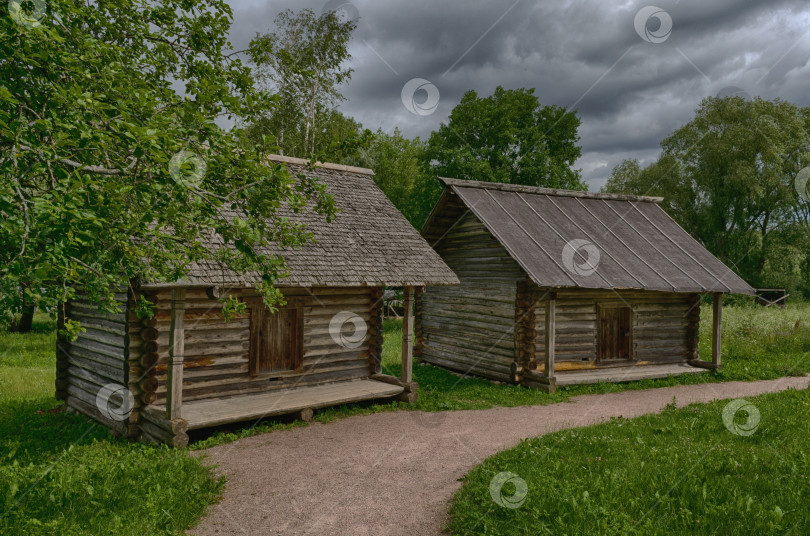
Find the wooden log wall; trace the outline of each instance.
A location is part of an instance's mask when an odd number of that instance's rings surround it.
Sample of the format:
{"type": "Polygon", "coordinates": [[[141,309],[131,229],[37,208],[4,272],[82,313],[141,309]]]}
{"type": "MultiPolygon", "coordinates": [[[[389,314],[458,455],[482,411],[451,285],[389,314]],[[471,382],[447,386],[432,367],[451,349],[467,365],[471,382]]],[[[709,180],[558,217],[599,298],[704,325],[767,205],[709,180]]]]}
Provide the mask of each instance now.
{"type": "Polygon", "coordinates": [[[452,228],[435,245],[435,249],[460,279],[460,286],[428,287],[417,301],[417,346],[424,361],[462,372],[512,382],[512,366],[515,361],[515,335],[516,289],[517,282],[525,279],[524,272],[472,213],[468,212],[456,222],[448,223],[452,228]]]}
{"type": "MultiPolygon", "coordinates": [[[[311,289],[281,289],[284,296],[301,304],[304,315],[304,343],[303,366],[301,370],[263,373],[253,377],[249,376],[249,311],[232,317],[230,322],[224,321],[219,300],[210,298],[204,289],[188,289],[186,294],[185,325],[185,347],[183,385],[183,401],[274,390],[369,377],[373,372],[372,337],[378,337],[377,321],[372,312],[373,293],[379,291],[372,287],[311,289]],[[366,323],[367,335],[360,348],[347,348],[334,341],[330,332],[330,323],[336,314],[344,311],[355,313],[366,323]]],[[[156,311],[152,324],[141,330],[139,336],[132,339],[132,347],[147,348],[155,342],[157,358],[153,383],[144,387],[154,387],[154,404],[165,405],[170,318],[171,290],[162,290],[155,295],[156,311]]],[[[225,291],[237,297],[256,295],[253,289],[225,291]]]]}
{"type": "MultiPolygon", "coordinates": [[[[556,314],[556,372],[596,366],[597,340],[597,305],[623,307],[632,307],[632,346],[633,358],[639,362],[660,363],[683,362],[694,358],[697,354],[699,318],[698,295],[643,291],[611,291],[580,289],[565,289],[557,291],[556,314]]],[[[541,370],[544,358],[544,346],[545,340],[544,315],[536,314],[535,358],[541,370]]]]}
{"type": "Polygon", "coordinates": [[[517,358],[514,370],[515,374],[514,381],[520,381],[520,375],[523,370],[535,370],[537,366],[535,351],[536,331],[537,322],[536,315],[544,313],[541,309],[538,313],[537,305],[542,294],[539,288],[531,283],[521,280],[517,285],[515,317],[516,330],[515,334],[516,354],[517,358]]]}
{"type": "MultiPolygon", "coordinates": [[[[131,376],[137,374],[138,370],[129,370],[128,302],[130,297],[125,291],[115,295],[120,305],[118,311],[112,313],[100,311],[97,306],[82,297],[65,305],[64,318],[79,322],[84,330],[75,341],[70,342],[60,338],[57,342],[57,394],[63,395],[67,405],[107,426],[116,433],[130,437],[137,435],[137,411],[134,410],[122,419],[99,410],[96,398],[105,386],[127,387],[131,376]]],[[[111,401],[113,410],[118,408],[121,399],[114,397],[111,401]]]]}

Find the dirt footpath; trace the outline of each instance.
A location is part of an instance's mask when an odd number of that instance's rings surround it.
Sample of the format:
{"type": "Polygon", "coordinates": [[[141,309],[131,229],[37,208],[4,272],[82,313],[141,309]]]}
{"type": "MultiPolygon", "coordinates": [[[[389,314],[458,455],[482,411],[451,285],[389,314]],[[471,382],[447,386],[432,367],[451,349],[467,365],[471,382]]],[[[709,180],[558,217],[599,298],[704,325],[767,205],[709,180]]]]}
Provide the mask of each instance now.
{"type": "Polygon", "coordinates": [[[228,478],[224,499],[215,505],[192,533],[198,535],[416,535],[438,535],[446,523],[448,502],[460,485],[459,479],[483,459],[517,444],[519,440],[567,428],[596,424],[618,416],[629,418],[660,411],[675,397],[679,406],[718,399],[741,398],[793,388],[807,388],[810,376],[748,383],[738,382],[682,386],[657,389],[575,397],[571,402],[552,405],[434,413],[404,411],[353,417],[326,424],[264,434],[202,451],[228,478]]]}

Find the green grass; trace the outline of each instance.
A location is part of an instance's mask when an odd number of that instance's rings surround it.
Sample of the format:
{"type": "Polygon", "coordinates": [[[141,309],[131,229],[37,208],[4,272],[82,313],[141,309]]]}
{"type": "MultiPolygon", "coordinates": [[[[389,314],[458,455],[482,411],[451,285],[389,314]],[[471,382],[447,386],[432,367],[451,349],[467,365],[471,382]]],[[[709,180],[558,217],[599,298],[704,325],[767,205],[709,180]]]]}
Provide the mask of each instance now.
{"type": "Polygon", "coordinates": [[[46,315],[38,314],[35,318],[32,333],[27,334],[11,333],[0,331],[0,402],[42,396],[47,396],[53,392],[55,377],[55,322],[46,315]]]}
{"type": "MultiPolygon", "coordinates": [[[[810,374],[810,303],[790,303],[785,310],[755,306],[725,308],[723,315],[723,371],[719,380],[738,380],[771,379],[779,377],[810,374]]],[[[701,310],[700,337],[700,356],[705,359],[711,359],[711,306],[703,306],[701,310]]]]}
{"type": "MultiPolygon", "coordinates": [[[[60,406],[53,398],[55,336],[53,319],[37,315],[34,333],[23,335],[0,332],[0,534],[142,534],[145,526],[152,534],[177,534],[194,523],[222,491],[223,482],[184,450],[157,449],[112,438],[106,430],[81,416],[51,411],[60,406]]],[[[347,416],[386,411],[407,410],[440,411],[540,404],[563,401],[574,395],[714,381],[763,379],[810,373],[810,304],[791,304],[786,310],[734,307],[726,308],[724,316],[724,372],[620,384],[601,384],[566,388],[553,395],[534,390],[457,375],[433,366],[415,365],[414,378],[419,384],[419,401],[412,406],[397,402],[355,404],[317,411],[315,421],[326,422],[347,416]]],[[[260,423],[229,427],[196,437],[190,449],[200,449],[252,435],[306,424],[286,419],[272,419],[260,423]]],[[[397,376],[400,372],[401,326],[397,320],[386,319],[383,353],[383,372],[397,376]]],[[[708,356],[710,310],[702,310],[700,354],[708,356]]]]}
{"type": "Polygon", "coordinates": [[[64,412],[53,396],[54,369],[55,365],[53,323],[46,317],[38,317],[34,333],[25,335],[0,333],[0,534],[33,535],[113,534],[117,535],[178,534],[196,522],[221,493],[224,482],[184,450],[150,447],[111,437],[106,429],[79,415],[64,412]]]}
{"type": "MultiPolygon", "coordinates": [[[[522,442],[519,446],[490,457],[463,478],[463,485],[451,505],[449,529],[456,535],[601,534],[810,534],[810,449],[810,390],[792,391],[749,399],[760,410],[761,422],[752,436],[733,435],[726,427],[721,414],[728,401],[665,410],[662,414],[628,420],[615,419],[605,424],[561,432],[522,442]],[[523,486],[514,478],[500,489],[494,475],[511,472],[525,483],[525,495],[514,495],[523,486]]],[[[743,424],[748,416],[741,410],[734,421],[743,424]]]]}

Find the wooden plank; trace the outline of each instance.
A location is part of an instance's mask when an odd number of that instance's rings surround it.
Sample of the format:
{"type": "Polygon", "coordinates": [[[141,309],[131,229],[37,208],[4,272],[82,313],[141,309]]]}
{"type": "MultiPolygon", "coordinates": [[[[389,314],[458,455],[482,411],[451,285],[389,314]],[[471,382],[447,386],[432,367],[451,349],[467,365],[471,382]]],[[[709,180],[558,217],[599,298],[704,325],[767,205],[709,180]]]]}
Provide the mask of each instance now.
{"type": "Polygon", "coordinates": [[[684,363],[677,363],[673,364],[656,364],[601,368],[584,371],[574,371],[557,374],[557,385],[561,386],[607,382],[636,381],[634,380],[663,378],[683,374],[705,372],[705,369],[694,367],[684,363]]]}
{"type": "Polygon", "coordinates": [[[167,396],[166,415],[169,420],[181,418],[181,413],[183,386],[183,366],[185,335],[184,324],[185,302],[185,288],[172,289],[171,300],[171,318],[168,371],[167,376],[167,396]]]}
{"type": "Polygon", "coordinates": [[[414,318],[413,313],[414,287],[404,287],[404,295],[403,306],[404,312],[402,328],[403,329],[402,348],[402,363],[401,378],[404,383],[412,383],[413,347],[414,318]]]}
{"type": "Polygon", "coordinates": [[[354,380],[272,392],[213,399],[206,399],[186,403],[184,407],[184,418],[188,423],[188,429],[196,429],[296,412],[308,408],[313,409],[367,400],[394,397],[404,392],[404,387],[374,380],[354,380]]]}

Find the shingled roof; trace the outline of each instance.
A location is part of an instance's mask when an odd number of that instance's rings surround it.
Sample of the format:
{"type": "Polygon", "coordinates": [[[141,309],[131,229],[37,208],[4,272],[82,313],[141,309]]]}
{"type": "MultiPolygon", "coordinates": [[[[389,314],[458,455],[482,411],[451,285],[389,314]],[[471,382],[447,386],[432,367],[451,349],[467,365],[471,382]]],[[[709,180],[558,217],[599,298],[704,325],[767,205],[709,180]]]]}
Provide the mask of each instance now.
{"type": "MultiPolygon", "coordinates": [[[[368,169],[325,163],[311,167],[309,161],[281,156],[268,156],[269,160],[285,163],[291,174],[303,173],[326,184],[328,193],[332,195],[340,212],[330,221],[313,211],[294,213],[284,208],[278,210],[277,215],[302,224],[314,235],[315,241],[299,248],[268,248],[261,253],[279,255],[284,258],[289,275],[277,281],[279,287],[391,286],[416,286],[458,284],[457,277],[375,184],[372,171],[368,169]]],[[[192,265],[190,272],[182,283],[191,286],[252,286],[260,280],[258,273],[240,274],[224,268],[216,260],[192,265]]],[[[223,246],[222,237],[214,236],[208,246],[214,250],[223,246]]],[[[225,212],[227,218],[236,215],[225,212]]]]}
{"type": "Polygon", "coordinates": [[[638,289],[673,292],[702,293],[708,292],[754,294],[754,290],[678,225],[659,205],[661,198],[580,192],[442,178],[446,186],[445,192],[421,232],[433,244],[447,228],[442,214],[452,205],[473,213],[502,245],[535,283],[543,287],[576,287],[596,289],[638,289]]]}

